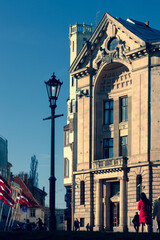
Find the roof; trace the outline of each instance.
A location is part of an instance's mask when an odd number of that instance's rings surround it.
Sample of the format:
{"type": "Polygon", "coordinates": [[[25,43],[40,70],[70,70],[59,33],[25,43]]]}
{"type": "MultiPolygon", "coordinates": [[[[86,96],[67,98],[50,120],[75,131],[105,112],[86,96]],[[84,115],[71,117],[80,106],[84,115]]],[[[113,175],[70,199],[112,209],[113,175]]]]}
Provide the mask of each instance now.
{"type": "Polygon", "coordinates": [[[47,196],[47,193],[43,190],[42,190],[37,187],[33,186],[34,190],[38,192],[42,195],[45,196],[47,196]]]}
{"type": "Polygon", "coordinates": [[[121,18],[116,18],[107,13],[105,13],[101,20],[94,31],[90,38],[83,46],[79,53],[74,60],[69,69],[70,74],[71,73],[78,69],[77,66],[83,62],[82,60],[86,58],[89,54],[90,49],[96,49],[96,45],[97,45],[101,37],[103,37],[103,33],[106,29],[108,24],[108,20],[113,23],[119,28],[123,27],[125,30],[126,28],[127,36],[130,32],[131,37],[134,38],[134,42],[139,42],[140,46],[149,44],[159,42],[160,40],[160,30],[152,29],[154,28],[149,27],[147,23],[145,23],[131,19],[124,20],[121,18]]]}
{"type": "Polygon", "coordinates": [[[117,18],[118,22],[119,22],[130,31],[147,43],[157,42],[160,41],[160,31],[152,28],[146,24],[142,22],[137,21],[132,19],[123,20],[122,18],[117,18]]]}
{"type": "Polygon", "coordinates": [[[32,194],[26,185],[23,181],[20,176],[16,176],[15,178],[14,176],[14,182],[18,184],[19,184],[20,188],[21,186],[22,191],[31,203],[33,207],[40,207],[40,206],[36,200],[33,196],[32,194]]]}

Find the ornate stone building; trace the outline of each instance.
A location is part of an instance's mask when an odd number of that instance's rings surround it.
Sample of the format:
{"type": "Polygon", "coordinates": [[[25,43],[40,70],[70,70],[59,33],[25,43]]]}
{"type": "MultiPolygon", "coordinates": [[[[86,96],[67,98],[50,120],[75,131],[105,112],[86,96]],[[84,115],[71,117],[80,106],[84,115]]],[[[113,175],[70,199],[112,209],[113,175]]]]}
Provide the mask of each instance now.
{"type": "MultiPolygon", "coordinates": [[[[77,56],[71,64],[69,71],[71,76],[71,80],[70,89],[73,81],[75,83],[74,90],[74,97],[75,103],[74,114],[71,118],[72,105],[68,104],[68,113],[67,124],[64,128],[65,143],[64,147],[65,173],[64,184],[67,184],[66,173],[68,173],[68,182],[72,188],[72,223],[75,218],[79,218],[82,230],[86,230],[87,222],[93,230],[133,231],[132,219],[137,209],[137,204],[140,198],[140,193],[144,191],[152,203],[160,193],[160,116],[159,112],[160,108],[160,31],[154,29],[150,27],[148,22],[144,23],[130,19],[124,20],[120,18],[115,18],[106,13],[89,39],[83,46],[77,56]]],[[[70,93],[69,103],[72,103],[72,96],[70,93]]],[[[153,225],[153,231],[157,228],[153,225]]]]}

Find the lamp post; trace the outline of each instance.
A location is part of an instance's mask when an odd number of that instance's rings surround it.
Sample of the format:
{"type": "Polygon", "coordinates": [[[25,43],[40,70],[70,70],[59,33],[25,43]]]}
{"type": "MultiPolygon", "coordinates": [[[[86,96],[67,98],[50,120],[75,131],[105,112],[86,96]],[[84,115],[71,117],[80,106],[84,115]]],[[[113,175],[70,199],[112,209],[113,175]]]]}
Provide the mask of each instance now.
{"type": "Polygon", "coordinates": [[[49,177],[50,183],[50,199],[49,203],[50,211],[49,226],[49,230],[52,231],[56,230],[56,225],[55,206],[55,184],[56,180],[55,175],[55,122],[55,118],[62,116],[64,115],[55,115],[56,102],[58,98],[59,93],[62,83],[58,80],[56,78],[54,72],[50,79],[46,82],[45,82],[47,90],[47,92],[50,104],[51,112],[51,117],[45,118],[44,120],[52,119],[51,120],[51,162],[50,179],[49,177]]]}

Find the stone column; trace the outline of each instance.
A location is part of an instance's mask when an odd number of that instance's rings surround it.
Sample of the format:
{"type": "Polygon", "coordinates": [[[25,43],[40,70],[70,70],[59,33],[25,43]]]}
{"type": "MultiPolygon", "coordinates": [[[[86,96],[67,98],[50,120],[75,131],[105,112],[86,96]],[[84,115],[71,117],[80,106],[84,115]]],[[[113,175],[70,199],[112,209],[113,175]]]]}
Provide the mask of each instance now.
{"type": "Polygon", "coordinates": [[[101,180],[97,179],[99,180],[96,180],[96,207],[95,222],[95,230],[97,231],[101,230],[102,220],[101,222],[102,218],[102,197],[101,184],[101,180]]]}
{"type": "Polygon", "coordinates": [[[120,230],[124,232],[127,231],[127,203],[126,188],[126,179],[124,174],[122,178],[120,178],[120,223],[119,227],[120,225],[120,230]]]}
{"type": "Polygon", "coordinates": [[[114,157],[118,157],[119,155],[119,99],[114,99],[114,157]]]}
{"type": "Polygon", "coordinates": [[[106,194],[106,229],[108,232],[111,228],[110,223],[110,187],[111,189],[110,185],[111,186],[110,182],[107,182],[106,185],[106,191],[107,189],[106,194]]]}
{"type": "Polygon", "coordinates": [[[106,231],[107,225],[107,192],[106,183],[104,183],[103,186],[104,200],[104,228],[106,231]]]}
{"type": "Polygon", "coordinates": [[[131,156],[131,141],[132,131],[131,133],[132,127],[131,125],[132,121],[131,122],[132,115],[131,117],[132,113],[132,97],[130,96],[128,96],[128,156],[131,156]]]}

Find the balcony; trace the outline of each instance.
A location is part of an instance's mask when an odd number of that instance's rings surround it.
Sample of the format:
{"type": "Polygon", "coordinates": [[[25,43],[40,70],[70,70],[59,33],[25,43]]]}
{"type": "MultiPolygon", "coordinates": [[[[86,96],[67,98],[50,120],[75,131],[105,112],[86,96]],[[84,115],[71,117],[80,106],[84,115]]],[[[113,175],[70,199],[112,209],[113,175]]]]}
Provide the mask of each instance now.
{"type": "Polygon", "coordinates": [[[122,157],[112,158],[107,159],[95,160],[93,163],[93,169],[108,169],[113,168],[111,169],[117,168],[121,168],[125,166],[126,164],[126,158],[125,158],[121,156],[122,157]]]}

